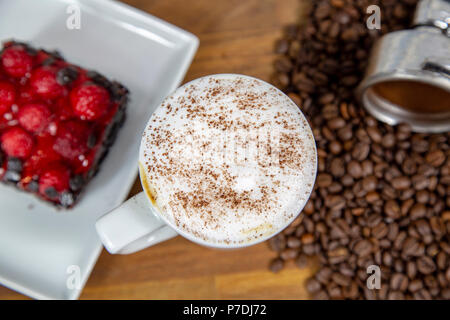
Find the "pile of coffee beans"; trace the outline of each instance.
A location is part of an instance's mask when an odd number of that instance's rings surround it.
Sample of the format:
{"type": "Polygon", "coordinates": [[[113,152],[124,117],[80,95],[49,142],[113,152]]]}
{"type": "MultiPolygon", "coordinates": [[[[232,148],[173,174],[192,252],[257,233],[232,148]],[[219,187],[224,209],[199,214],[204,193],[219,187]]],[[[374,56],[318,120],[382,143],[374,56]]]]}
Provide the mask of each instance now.
{"type": "Polygon", "coordinates": [[[355,101],[354,90],[362,78],[373,41],[384,33],[409,27],[417,0],[319,0],[312,3],[304,23],[287,27],[284,38],[277,42],[276,50],[280,55],[276,61],[273,82],[290,96],[300,107],[309,119],[316,139],[318,151],[318,175],[314,191],[301,216],[280,234],[269,241],[269,246],[279,254],[270,264],[271,271],[280,271],[287,260],[294,260],[299,267],[305,266],[309,257],[316,256],[319,262],[319,271],[305,284],[313,299],[450,299],[450,134],[424,134],[411,132],[409,125],[389,126],[371,117],[355,101]],[[381,30],[369,30],[366,26],[366,7],[375,4],[381,8],[381,30]],[[381,272],[381,289],[368,289],[367,280],[373,273],[366,269],[374,264],[381,272]]]}

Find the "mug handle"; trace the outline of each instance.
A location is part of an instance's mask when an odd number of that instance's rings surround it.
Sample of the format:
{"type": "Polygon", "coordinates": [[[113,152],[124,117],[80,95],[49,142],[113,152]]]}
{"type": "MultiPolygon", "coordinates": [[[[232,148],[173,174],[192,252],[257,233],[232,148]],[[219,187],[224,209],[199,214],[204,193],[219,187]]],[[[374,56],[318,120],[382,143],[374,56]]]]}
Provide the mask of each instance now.
{"type": "Polygon", "coordinates": [[[117,208],[111,211],[98,219],[96,223],[96,230],[105,248],[112,254],[130,254],[177,236],[178,234],[161,219],[156,210],[151,204],[145,192],[141,192],[125,202],[117,208]]]}

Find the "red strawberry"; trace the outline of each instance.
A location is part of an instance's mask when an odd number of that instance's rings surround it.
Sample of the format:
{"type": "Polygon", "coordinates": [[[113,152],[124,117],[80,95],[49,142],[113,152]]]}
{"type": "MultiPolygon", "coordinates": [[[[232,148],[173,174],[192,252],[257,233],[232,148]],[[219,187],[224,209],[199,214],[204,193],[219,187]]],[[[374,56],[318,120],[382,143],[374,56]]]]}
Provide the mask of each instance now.
{"type": "Polygon", "coordinates": [[[47,163],[59,160],[62,158],[60,154],[53,150],[53,146],[55,141],[54,137],[48,134],[46,136],[45,134],[38,137],[37,140],[36,146],[31,157],[30,158],[40,159],[44,159],[42,160],[47,163]]]}
{"type": "Polygon", "coordinates": [[[104,115],[109,105],[110,99],[108,91],[104,88],[94,84],[88,84],[76,88],[72,90],[70,94],[70,98],[71,104],[75,114],[79,116],[83,120],[95,120],[99,118],[104,115]]]}
{"type": "Polygon", "coordinates": [[[34,71],[31,77],[31,85],[35,92],[44,98],[49,99],[53,99],[59,97],[64,92],[64,87],[59,84],[56,79],[56,72],[53,68],[44,66],[39,68],[34,71]]]}
{"type": "Polygon", "coordinates": [[[60,154],[53,150],[54,138],[50,135],[41,135],[36,138],[35,148],[34,146],[33,151],[29,158],[24,162],[23,169],[22,173],[25,178],[27,176],[32,177],[41,173],[41,171],[45,169],[47,164],[50,163],[61,160],[62,158],[60,154]]]}
{"type": "Polygon", "coordinates": [[[11,84],[7,82],[0,82],[0,115],[1,115],[8,111],[10,107],[15,101],[16,96],[16,92],[14,86],[11,84]]]}
{"type": "Polygon", "coordinates": [[[36,133],[40,133],[44,129],[45,129],[49,122],[51,113],[47,106],[43,104],[38,103],[27,104],[21,107],[18,113],[18,120],[22,127],[31,132],[36,133]]]}
{"type": "Polygon", "coordinates": [[[73,110],[67,97],[61,97],[56,100],[55,103],[56,104],[54,109],[56,114],[59,118],[61,120],[67,120],[74,117],[73,110]]]}
{"type": "Polygon", "coordinates": [[[74,160],[85,153],[89,148],[87,143],[89,135],[91,130],[87,124],[77,120],[71,120],[63,122],[59,125],[54,146],[53,145],[53,149],[67,159],[74,160]]]}
{"type": "Polygon", "coordinates": [[[56,199],[59,193],[69,189],[70,171],[67,167],[60,163],[56,162],[51,164],[48,169],[44,171],[41,175],[39,179],[39,192],[45,196],[51,199],[56,199]]]}
{"type": "Polygon", "coordinates": [[[4,51],[1,57],[3,67],[8,74],[14,77],[22,77],[31,71],[33,64],[33,59],[26,51],[22,46],[13,46],[4,50],[4,51]]]}
{"type": "Polygon", "coordinates": [[[36,94],[30,84],[29,83],[27,84],[19,87],[18,99],[18,104],[23,104],[31,102],[35,100],[36,100],[36,94]]]}
{"type": "Polygon", "coordinates": [[[23,129],[19,127],[12,127],[3,133],[0,139],[3,150],[10,156],[20,158],[27,158],[31,153],[33,149],[34,142],[32,136],[23,129]]]}

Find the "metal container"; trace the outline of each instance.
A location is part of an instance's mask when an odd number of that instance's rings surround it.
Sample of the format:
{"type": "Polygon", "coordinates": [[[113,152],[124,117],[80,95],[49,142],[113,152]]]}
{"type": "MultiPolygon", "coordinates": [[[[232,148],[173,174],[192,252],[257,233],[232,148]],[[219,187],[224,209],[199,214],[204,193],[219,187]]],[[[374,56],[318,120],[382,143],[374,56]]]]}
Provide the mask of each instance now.
{"type": "Polygon", "coordinates": [[[414,131],[421,132],[446,132],[450,130],[450,0],[421,0],[417,7],[412,29],[393,32],[383,36],[375,43],[371,53],[369,64],[365,77],[357,89],[356,93],[359,100],[374,117],[389,124],[409,123],[414,131]]]}

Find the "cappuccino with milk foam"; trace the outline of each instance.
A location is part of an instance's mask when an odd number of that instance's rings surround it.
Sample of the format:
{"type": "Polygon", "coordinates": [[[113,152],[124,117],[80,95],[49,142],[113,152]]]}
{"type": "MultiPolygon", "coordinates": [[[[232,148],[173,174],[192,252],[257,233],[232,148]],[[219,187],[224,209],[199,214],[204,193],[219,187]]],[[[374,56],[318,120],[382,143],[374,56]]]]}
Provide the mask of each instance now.
{"type": "Polygon", "coordinates": [[[179,88],[162,103],[152,116],[144,132],[141,147],[141,177],[145,191],[163,218],[186,235],[204,243],[216,246],[246,245],[271,236],[284,228],[300,213],[309,197],[315,180],[317,163],[315,142],[309,125],[297,106],[283,93],[266,82],[245,76],[224,74],[209,76],[195,80],[179,88]]]}

